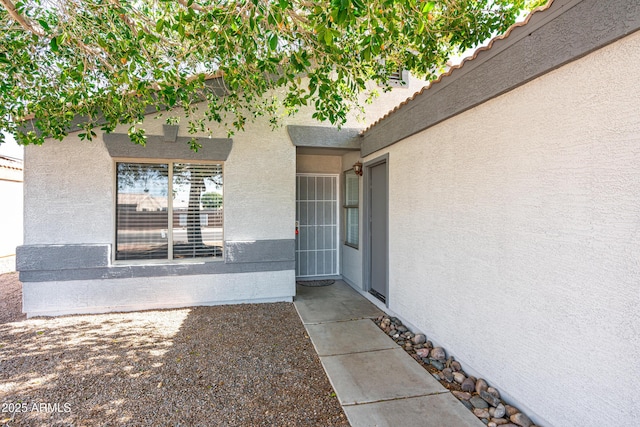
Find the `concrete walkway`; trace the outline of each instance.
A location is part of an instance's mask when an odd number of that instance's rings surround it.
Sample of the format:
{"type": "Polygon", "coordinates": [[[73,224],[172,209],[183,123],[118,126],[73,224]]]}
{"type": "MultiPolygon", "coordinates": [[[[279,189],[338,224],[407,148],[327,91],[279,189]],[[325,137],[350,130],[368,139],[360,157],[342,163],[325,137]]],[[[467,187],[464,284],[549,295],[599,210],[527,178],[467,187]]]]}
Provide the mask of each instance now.
{"type": "Polygon", "coordinates": [[[343,282],[337,280],[334,285],[323,287],[310,287],[298,286],[294,304],[316,349],[325,370],[352,427],[388,426],[485,427],[482,423],[421,366],[370,320],[384,313],[343,282]]]}

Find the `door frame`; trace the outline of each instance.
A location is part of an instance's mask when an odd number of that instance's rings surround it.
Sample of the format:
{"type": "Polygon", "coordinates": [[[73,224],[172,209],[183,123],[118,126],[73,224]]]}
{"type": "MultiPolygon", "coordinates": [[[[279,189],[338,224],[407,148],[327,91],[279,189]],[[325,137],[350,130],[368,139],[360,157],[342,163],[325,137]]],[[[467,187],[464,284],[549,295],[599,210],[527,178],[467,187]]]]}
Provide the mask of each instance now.
{"type": "MultiPolygon", "coordinates": [[[[298,177],[302,176],[311,177],[327,177],[336,178],[336,203],[335,207],[336,217],[336,265],[335,274],[329,275],[299,276],[297,275],[298,267],[298,256],[297,241],[294,250],[294,265],[296,273],[296,279],[313,279],[334,278],[339,276],[341,272],[341,255],[340,234],[341,226],[340,203],[341,199],[340,184],[340,174],[328,173],[296,173],[295,197],[294,216],[294,221],[298,222],[297,207],[299,194],[297,185],[298,177]]],[[[297,236],[294,237],[297,240],[297,236]]]]}
{"type": "Polygon", "coordinates": [[[387,264],[385,281],[386,281],[387,296],[385,294],[385,306],[389,307],[389,214],[389,154],[387,153],[364,163],[363,168],[363,212],[362,219],[364,224],[363,231],[363,290],[368,293],[371,289],[371,257],[372,253],[371,240],[372,236],[371,229],[371,205],[372,201],[371,196],[371,169],[382,164],[386,165],[387,194],[385,193],[387,210],[387,237],[386,260],[387,264]]]}

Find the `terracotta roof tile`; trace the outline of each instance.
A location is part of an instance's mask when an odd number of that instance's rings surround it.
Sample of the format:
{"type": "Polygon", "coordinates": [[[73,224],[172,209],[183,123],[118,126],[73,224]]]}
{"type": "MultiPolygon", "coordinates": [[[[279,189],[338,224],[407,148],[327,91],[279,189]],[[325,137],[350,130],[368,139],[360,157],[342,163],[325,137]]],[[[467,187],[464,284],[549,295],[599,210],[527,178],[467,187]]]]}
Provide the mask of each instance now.
{"type": "Polygon", "coordinates": [[[1,156],[0,154],[0,167],[2,168],[15,170],[22,171],[23,169],[23,164],[22,160],[16,159],[11,157],[1,156]]]}
{"type": "Polygon", "coordinates": [[[4,156],[0,156],[0,181],[8,181],[23,182],[23,164],[22,160],[4,156]]]}
{"type": "Polygon", "coordinates": [[[438,76],[438,78],[432,81],[429,85],[425,86],[401,103],[370,125],[360,133],[361,136],[391,115],[412,101],[418,96],[421,95],[440,82],[458,70],[464,67],[466,63],[475,60],[481,52],[490,50],[497,41],[507,39],[514,29],[527,25],[531,19],[535,14],[546,10],[550,8],[554,0],[550,0],[544,5],[536,8],[531,11],[524,20],[514,24],[504,33],[491,39],[488,44],[475,50],[471,56],[465,58],[457,65],[453,66],[446,72],[438,76]]]}

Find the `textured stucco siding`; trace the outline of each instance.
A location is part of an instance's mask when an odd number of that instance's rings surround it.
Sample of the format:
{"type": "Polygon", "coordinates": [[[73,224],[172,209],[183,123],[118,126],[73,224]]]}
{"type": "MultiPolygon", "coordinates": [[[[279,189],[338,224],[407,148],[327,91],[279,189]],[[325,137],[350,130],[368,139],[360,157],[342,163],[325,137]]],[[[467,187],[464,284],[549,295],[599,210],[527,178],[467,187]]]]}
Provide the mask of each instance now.
{"type": "Polygon", "coordinates": [[[634,34],[379,152],[370,157],[390,154],[390,266],[389,307],[449,350],[469,370],[485,378],[542,425],[569,426],[635,425],[638,421],[637,381],[640,374],[640,173],[640,33],[634,34]]]}
{"type": "MultiPolygon", "coordinates": [[[[115,187],[114,164],[99,135],[94,142],[81,142],[76,134],[71,134],[63,142],[49,141],[41,146],[26,146],[25,189],[25,244],[114,243],[114,195],[115,187]]],[[[239,132],[233,139],[233,147],[224,167],[224,204],[225,210],[224,239],[233,241],[293,238],[295,151],[283,127],[272,132],[269,127],[251,123],[246,132],[239,132]]],[[[143,126],[149,135],[162,135],[162,120],[149,115],[143,126]]],[[[185,124],[180,127],[180,136],[187,136],[185,124]]],[[[148,158],[154,158],[154,153],[150,149],[148,158]]],[[[123,126],[115,132],[127,132],[123,126]]]]}
{"type": "Polygon", "coordinates": [[[24,245],[37,244],[58,244],[111,243],[115,234],[113,212],[115,178],[112,160],[100,139],[90,142],[80,141],[76,134],[72,134],[62,142],[49,141],[41,146],[25,146],[24,187],[25,196],[24,207],[24,245]]]}
{"type": "MultiPolygon", "coordinates": [[[[279,243],[293,242],[295,205],[295,148],[289,140],[284,127],[272,132],[270,128],[252,124],[234,137],[231,152],[224,164],[224,232],[225,248],[242,249],[229,254],[223,262],[200,263],[193,269],[181,262],[168,262],[163,265],[153,264],[146,267],[134,264],[128,269],[121,263],[114,264],[108,259],[100,260],[101,266],[92,270],[90,265],[73,266],[87,261],[83,255],[79,258],[51,260],[54,264],[63,266],[52,270],[31,268],[28,258],[18,262],[25,267],[21,276],[25,279],[23,310],[30,315],[109,311],[222,302],[263,301],[291,299],[294,294],[293,245],[279,243]],[[198,271],[212,270],[213,274],[201,275],[198,271]],[[287,251],[274,253],[270,249],[287,251]],[[142,274],[148,270],[149,278],[142,274]]],[[[75,133],[61,142],[47,141],[43,146],[27,146],[25,158],[25,246],[22,254],[32,254],[36,248],[50,258],[58,248],[66,254],[73,245],[113,245],[115,238],[115,182],[114,159],[109,155],[100,133],[94,142],[81,142],[75,133]]],[[[162,125],[164,120],[148,116],[144,126],[148,135],[163,135],[162,125]]],[[[179,128],[179,136],[188,136],[184,125],[179,128]]],[[[127,132],[124,126],[116,129],[116,133],[127,132]]],[[[149,149],[148,158],[154,159],[154,151],[149,149]]]]}
{"type": "MultiPolygon", "coordinates": [[[[345,238],[345,226],[341,228],[340,241],[342,250],[341,257],[342,276],[350,285],[363,290],[362,269],[362,250],[363,244],[362,240],[363,230],[363,221],[361,219],[359,225],[359,244],[357,249],[344,244],[345,238]]],[[[342,156],[343,172],[352,169],[353,164],[361,160],[359,152],[351,152],[342,156]]],[[[363,181],[361,177],[359,180],[359,214],[362,219],[363,193],[363,181]]],[[[341,175],[341,188],[344,189],[344,175],[341,175]]],[[[345,224],[344,215],[344,209],[342,209],[342,218],[343,224],[345,224]]]]}
{"type": "Polygon", "coordinates": [[[255,302],[291,301],[295,291],[295,274],[293,270],[219,275],[186,276],[172,277],[153,277],[129,279],[109,279],[84,281],[42,282],[28,282],[23,284],[25,295],[22,309],[31,316],[44,315],[61,315],[73,313],[97,313],[113,311],[126,311],[150,309],[183,307],[197,305],[210,305],[255,302]]]}

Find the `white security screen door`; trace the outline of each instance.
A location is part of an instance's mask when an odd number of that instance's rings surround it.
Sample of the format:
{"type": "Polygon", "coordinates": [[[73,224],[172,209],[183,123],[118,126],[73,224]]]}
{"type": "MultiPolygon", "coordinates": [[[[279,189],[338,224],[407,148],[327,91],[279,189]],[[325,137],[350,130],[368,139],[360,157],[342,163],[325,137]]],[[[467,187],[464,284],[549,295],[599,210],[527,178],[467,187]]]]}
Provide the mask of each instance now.
{"type": "Polygon", "coordinates": [[[317,175],[299,174],[296,180],[296,220],[298,228],[298,234],[296,238],[296,277],[328,276],[337,275],[339,270],[338,255],[338,175],[317,175]]]}

